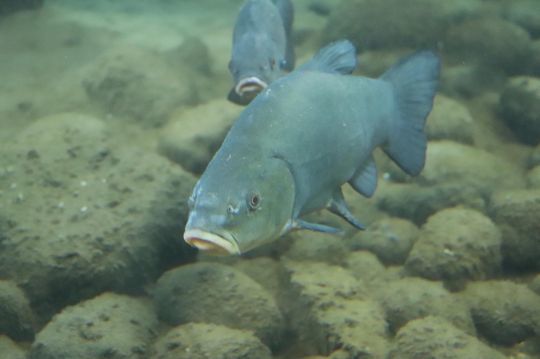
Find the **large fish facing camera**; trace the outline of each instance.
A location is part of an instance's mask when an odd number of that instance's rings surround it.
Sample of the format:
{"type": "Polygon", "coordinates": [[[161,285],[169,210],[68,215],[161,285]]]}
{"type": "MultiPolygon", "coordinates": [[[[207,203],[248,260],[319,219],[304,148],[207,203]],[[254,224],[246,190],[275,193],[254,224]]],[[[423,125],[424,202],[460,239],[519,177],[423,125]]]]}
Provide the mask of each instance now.
{"type": "Polygon", "coordinates": [[[229,63],[229,69],[233,77],[234,85],[228,95],[228,100],[241,105],[246,105],[260,92],[267,87],[270,83],[293,69],[295,60],[294,52],[291,37],[293,19],[294,15],[293,6],[290,0],[249,0],[244,3],[239,12],[233,32],[233,42],[231,59],[229,63]]]}
{"type": "Polygon", "coordinates": [[[190,200],[190,213],[184,236],[186,242],[202,250],[218,253],[239,254],[269,242],[294,229],[307,229],[325,232],[339,232],[337,228],[304,220],[303,215],[325,207],[361,230],[364,225],[349,212],[340,187],[347,182],[359,193],[367,197],[373,195],[377,184],[377,172],[372,153],[376,147],[381,147],[403,171],[411,175],[418,175],[424,166],[426,149],[425,120],[431,110],[438,82],[440,64],[438,56],[430,51],[419,52],[402,59],[377,79],[345,75],[352,72],[356,65],[355,49],[349,41],[341,41],[323,48],[311,61],[289,74],[273,82],[248,105],[234,124],[195,187],[190,200]]]}

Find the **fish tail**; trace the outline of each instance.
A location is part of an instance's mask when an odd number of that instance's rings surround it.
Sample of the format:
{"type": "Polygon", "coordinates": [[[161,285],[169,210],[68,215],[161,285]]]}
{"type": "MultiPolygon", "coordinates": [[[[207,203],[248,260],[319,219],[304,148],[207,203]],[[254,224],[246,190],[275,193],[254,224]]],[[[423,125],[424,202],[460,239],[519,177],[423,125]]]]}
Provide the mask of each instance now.
{"type": "Polygon", "coordinates": [[[424,166],[426,153],[427,141],[424,131],[425,121],[433,106],[433,101],[438,84],[440,65],[439,57],[433,51],[422,51],[413,54],[401,60],[382,75],[381,79],[392,84],[397,105],[398,113],[392,124],[388,142],[383,149],[402,170],[411,175],[418,175],[424,166]]]}

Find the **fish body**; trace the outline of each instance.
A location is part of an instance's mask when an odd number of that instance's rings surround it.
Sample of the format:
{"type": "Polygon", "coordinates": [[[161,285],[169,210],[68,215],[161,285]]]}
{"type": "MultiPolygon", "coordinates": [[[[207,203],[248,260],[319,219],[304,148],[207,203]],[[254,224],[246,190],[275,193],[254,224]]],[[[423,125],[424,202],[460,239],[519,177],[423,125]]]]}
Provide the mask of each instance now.
{"type": "Polygon", "coordinates": [[[251,101],[256,95],[273,81],[293,69],[295,60],[294,51],[291,39],[292,26],[294,15],[293,4],[288,0],[249,0],[244,3],[239,12],[233,32],[233,42],[231,59],[229,63],[229,69],[233,77],[234,85],[227,98],[234,103],[245,105],[251,101]]]}
{"type": "Polygon", "coordinates": [[[192,208],[184,237],[187,242],[202,249],[238,254],[273,240],[293,229],[308,229],[326,232],[339,232],[334,227],[303,221],[302,216],[313,211],[326,208],[362,230],[363,226],[349,211],[342,195],[341,186],[347,182],[359,193],[368,197],[374,193],[377,182],[377,173],[371,152],[379,146],[408,174],[417,175],[425,163],[426,139],[423,131],[425,120],[431,109],[437,85],[439,70],[439,59],[433,52],[420,52],[404,59],[389,70],[379,79],[343,75],[351,72],[356,63],[348,42],[340,42],[323,49],[314,59],[290,74],[275,81],[248,105],[233,126],[196,186],[191,201],[192,208]]]}

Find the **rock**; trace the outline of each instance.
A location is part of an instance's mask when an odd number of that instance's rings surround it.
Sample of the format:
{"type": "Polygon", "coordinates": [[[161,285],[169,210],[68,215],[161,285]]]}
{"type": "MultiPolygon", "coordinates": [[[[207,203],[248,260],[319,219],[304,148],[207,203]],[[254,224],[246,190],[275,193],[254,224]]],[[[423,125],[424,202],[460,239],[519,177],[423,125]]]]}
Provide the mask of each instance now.
{"type": "Polygon", "coordinates": [[[452,324],[441,318],[433,316],[428,317],[411,321],[397,333],[395,345],[389,356],[390,359],[442,358],[449,359],[504,359],[506,356],[489,347],[474,337],[454,327],[452,324]]]}
{"type": "Polygon", "coordinates": [[[519,165],[499,156],[490,153],[484,150],[450,141],[433,141],[428,144],[426,165],[420,176],[420,181],[429,184],[438,184],[456,182],[460,183],[463,188],[472,188],[483,196],[498,188],[519,188],[524,186],[523,170],[519,165]],[[506,174],[501,177],[501,173],[506,174]]]}
{"type": "Polygon", "coordinates": [[[102,58],[95,61],[95,70],[88,73],[87,78],[83,80],[83,85],[90,100],[101,108],[104,114],[108,114],[133,121],[145,127],[156,127],[165,123],[168,117],[176,108],[196,104],[198,100],[198,96],[191,73],[190,69],[171,68],[161,56],[135,48],[126,47],[120,49],[116,49],[104,54],[102,58]]]}
{"type": "Polygon", "coordinates": [[[250,277],[270,292],[276,300],[279,296],[282,288],[280,281],[282,275],[283,269],[281,262],[267,257],[261,257],[257,258],[240,260],[234,263],[234,268],[241,271],[250,277]]]}
{"type": "Polygon", "coordinates": [[[470,315],[469,310],[464,301],[447,291],[440,282],[435,282],[417,278],[404,278],[390,282],[376,290],[375,296],[386,312],[386,317],[390,330],[395,333],[402,327],[412,320],[429,316],[430,315],[437,316],[445,319],[461,330],[471,335],[475,335],[476,333],[472,319],[470,315]]]}
{"type": "Polygon", "coordinates": [[[537,274],[534,278],[529,284],[529,288],[533,291],[540,295],[540,274],[537,274]]]}
{"type": "Polygon", "coordinates": [[[509,80],[500,98],[499,110],[507,126],[525,143],[531,145],[536,145],[540,143],[540,78],[520,76],[522,77],[514,77],[509,80]]]}
{"type": "Polygon", "coordinates": [[[530,170],[527,175],[527,183],[529,188],[540,189],[540,165],[539,165],[530,170]]]}
{"type": "Polygon", "coordinates": [[[494,221],[501,230],[502,234],[502,246],[501,250],[505,264],[518,269],[540,269],[540,220],[540,189],[531,189],[529,190],[520,190],[502,191],[494,194],[491,199],[489,211],[494,221]]]}
{"type": "Polygon", "coordinates": [[[0,254],[0,277],[11,279],[25,291],[33,307],[47,318],[49,310],[57,311],[65,305],[92,297],[106,290],[135,291],[157,277],[165,267],[193,258],[194,253],[181,239],[180,235],[187,216],[187,199],[196,181],[192,176],[171,165],[169,161],[159,156],[133,149],[114,146],[103,122],[90,117],[76,114],[62,114],[38,120],[5,145],[5,150],[0,161],[0,240],[2,247],[0,254]]]}
{"type": "Polygon", "coordinates": [[[474,1],[445,4],[430,0],[410,0],[405,8],[399,0],[356,0],[341,2],[330,15],[326,27],[323,32],[322,43],[324,44],[339,39],[346,38],[350,40],[360,49],[408,47],[415,48],[421,48],[434,47],[443,36],[450,21],[472,10],[471,8],[476,6],[474,1]]]}
{"type": "Polygon", "coordinates": [[[5,334],[14,340],[21,341],[30,341],[34,339],[34,321],[33,314],[28,301],[24,293],[13,283],[9,281],[0,280],[0,334],[5,334]]]}
{"type": "Polygon", "coordinates": [[[365,231],[359,232],[345,242],[353,250],[368,250],[377,255],[378,259],[385,264],[403,264],[409,253],[418,234],[418,228],[412,223],[406,220],[397,218],[389,218],[379,220],[371,224],[365,231]]]}
{"type": "Polygon", "coordinates": [[[468,144],[474,143],[473,123],[473,119],[470,113],[466,107],[455,100],[440,94],[435,97],[433,109],[428,118],[426,124],[426,133],[429,140],[440,140],[445,139],[468,144]]]}
{"type": "Polygon", "coordinates": [[[186,170],[196,174],[202,174],[208,163],[221,144],[229,128],[240,112],[241,108],[224,99],[219,99],[175,113],[170,122],[162,129],[159,144],[159,151],[171,160],[179,164],[186,170]]]}
{"type": "Polygon", "coordinates": [[[501,271],[501,233],[492,221],[481,213],[471,209],[461,208],[449,208],[441,211],[430,217],[427,222],[421,229],[419,237],[415,243],[405,264],[405,268],[407,272],[429,279],[460,283],[469,279],[483,279],[490,278],[501,271]]]}
{"type": "Polygon", "coordinates": [[[305,260],[325,262],[336,264],[341,264],[346,256],[348,249],[342,238],[338,238],[327,233],[318,233],[310,231],[298,231],[287,236],[290,240],[290,246],[284,255],[287,259],[296,260],[305,260]]]}
{"type": "MultiPolygon", "coordinates": [[[[451,141],[431,141],[428,145],[426,166],[419,176],[415,179],[415,183],[396,183],[389,181],[379,181],[379,188],[375,197],[378,207],[394,216],[406,218],[419,225],[423,223],[428,216],[444,208],[462,205],[484,211],[486,207],[486,200],[494,190],[508,188],[520,188],[525,187],[524,171],[520,164],[495,155],[481,149],[451,141]]],[[[389,172],[388,177],[393,177],[389,172]]]]}
{"type": "MultiPolygon", "coordinates": [[[[503,86],[507,78],[506,74],[499,68],[488,67],[482,64],[474,63],[457,63],[445,65],[444,71],[441,73],[440,88],[440,92],[447,94],[454,97],[459,97],[466,98],[477,97],[488,91],[492,91],[493,88],[499,88],[503,86]]],[[[437,111],[437,106],[435,106],[433,111],[437,111]]],[[[429,127],[430,120],[427,123],[429,127]]]]}
{"type": "Polygon", "coordinates": [[[24,350],[19,347],[9,338],[0,334],[0,352],[3,358],[10,359],[26,359],[26,354],[24,350]]]}
{"type": "Polygon", "coordinates": [[[297,333],[299,342],[311,354],[327,355],[331,353],[333,358],[384,357],[388,348],[387,335],[387,327],[382,309],[379,305],[364,294],[361,283],[343,268],[322,263],[310,262],[299,262],[287,261],[285,266],[289,276],[289,288],[287,292],[288,301],[284,301],[284,306],[289,308],[290,312],[287,316],[293,329],[297,333]]]}
{"type": "Polygon", "coordinates": [[[158,359],[232,359],[243,358],[272,359],[271,351],[256,337],[249,331],[237,330],[214,324],[198,323],[189,323],[189,324],[178,326],[169,331],[154,344],[154,352],[151,358],[158,359]]]}
{"type": "Polygon", "coordinates": [[[501,3],[503,10],[503,16],[507,19],[521,26],[528,31],[531,36],[536,38],[540,37],[540,14],[538,11],[538,3],[534,0],[520,0],[501,3]]]}
{"type": "Polygon", "coordinates": [[[112,293],[105,293],[95,298],[64,309],[51,320],[38,334],[30,350],[29,359],[91,358],[146,358],[151,340],[155,337],[158,327],[158,322],[152,309],[151,304],[146,301],[112,293]]]}
{"type": "Polygon", "coordinates": [[[370,288],[373,286],[385,285],[387,273],[384,266],[373,253],[366,251],[355,251],[348,254],[345,260],[345,266],[352,275],[370,288]]]}
{"type": "Polygon", "coordinates": [[[466,61],[496,68],[501,68],[509,73],[520,73],[524,67],[526,69],[531,53],[531,40],[529,34],[521,27],[508,21],[493,17],[482,17],[480,18],[468,19],[451,27],[446,35],[445,48],[451,56],[460,62],[466,61]]]}
{"type": "Polygon", "coordinates": [[[231,267],[215,263],[198,263],[179,267],[168,271],[158,280],[155,290],[154,301],[160,318],[171,325],[183,324],[194,321],[218,324],[237,329],[250,330],[264,343],[272,348],[277,348],[281,343],[284,327],[284,320],[272,296],[259,284],[243,273],[231,267]]]}
{"type": "Polygon", "coordinates": [[[443,209],[460,205],[484,211],[487,204],[481,194],[473,188],[465,187],[457,180],[453,180],[452,182],[423,186],[417,183],[405,183],[381,182],[377,196],[377,204],[378,208],[387,212],[393,216],[405,218],[411,221],[417,225],[422,225],[429,216],[443,209]]]}
{"type": "Polygon", "coordinates": [[[0,3],[0,16],[6,15],[15,12],[23,10],[34,9],[40,8],[43,6],[44,0],[5,0],[0,3]]]}
{"type": "Polygon", "coordinates": [[[538,165],[540,165],[540,144],[536,146],[530,155],[528,162],[529,167],[534,167],[538,165]]]}
{"type": "Polygon", "coordinates": [[[525,286],[508,281],[485,281],[483,282],[471,282],[462,293],[463,296],[470,308],[473,319],[478,332],[496,344],[510,346],[526,339],[540,334],[540,296],[536,294],[525,286]]]}

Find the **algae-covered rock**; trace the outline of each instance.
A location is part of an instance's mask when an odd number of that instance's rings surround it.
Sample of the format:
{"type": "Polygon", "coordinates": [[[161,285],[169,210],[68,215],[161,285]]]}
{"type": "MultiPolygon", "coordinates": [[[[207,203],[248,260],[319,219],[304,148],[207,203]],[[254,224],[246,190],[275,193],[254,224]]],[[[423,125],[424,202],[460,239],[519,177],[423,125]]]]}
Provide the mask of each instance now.
{"type": "Polygon", "coordinates": [[[531,189],[529,190],[516,190],[502,191],[494,194],[491,199],[490,204],[490,213],[494,221],[501,230],[502,234],[502,248],[501,252],[505,263],[515,268],[525,269],[529,268],[540,269],[540,189],[531,189]]]}
{"type": "Polygon", "coordinates": [[[5,150],[0,161],[0,240],[2,248],[0,252],[0,277],[9,278],[25,291],[32,305],[40,310],[57,310],[67,304],[91,297],[106,290],[125,291],[137,290],[160,274],[165,267],[193,257],[193,251],[184,244],[180,236],[187,214],[187,200],[195,181],[193,177],[159,156],[136,149],[119,147],[113,144],[104,123],[94,118],[76,114],[61,114],[42,119],[35,122],[4,146],[5,150]]]}
{"type": "Polygon", "coordinates": [[[33,340],[34,336],[34,316],[27,299],[25,295],[13,282],[0,280],[0,334],[5,334],[15,340],[33,340]]]}
{"type": "Polygon", "coordinates": [[[466,107],[453,99],[440,94],[435,97],[433,109],[426,121],[426,133],[429,140],[440,140],[445,139],[468,144],[474,143],[473,122],[472,116],[466,107]]]}
{"type": "Polygon", "coordinates": [[[283,266],[281,262],[268,257],[259,257],[257,258],[240,260],[234,263],[234,268],[241,271],[253,279],[271,293],[275,299],[279,296],[281,289],[280,277],[281,277],[283,270],[283,266]]]}
{"type": "Polygon", "coordinates": [[[419,237],[415,243],[405,264],[405,269],[410,273],[430,279],[460,282],[469,279],[483,279],[490,278],[501,271],[501,233],[492,221],[481,213],[471,209],[461,208],[453,208],[443,210],[430,217],[427,222],[421,229],[419,237]]]}
{"type": "Polygon", "coordinates": [[[0,334],[0,353],[3,358],[10,359],[27,359],[26,352],[21,348],[9,338],[0,334]]]}
{"type": "Polygon", "coordinates": [[[529,284],[529,288],[535,292],[539,295],[540,295],[540,274],[537,274],[534,278],[529,284]]]}
{"type": "Polygon", "coordinates": [[[159,317],[166,322],[172,325],[176,325],[195,321],[218,324],[237,329],[250,330],[267,345],[273,348],[278,347],[281,343],[284,327],[284,321],[275,301],[269,293],[259,284],[243,273],[229,266],[215,263],[198,263],[179,267],[168,271],[157,282],[154,299],[159,317]]]}
{"type": "Polygon", "coordinates": [[[361,250],[350,252],[345,259],[345,266],[354,277],[358,279],[368,287],[385,285],[386,283],[387,272],[385,267],[373,253],[361,250]]]}
{"type": "Polygon", "coordinates": [[[506,71],[512,73],[517,73],[527,66],[528,61],[530,54],[531,40],[529,34],[521,27],[508,21],[499,18],[486,16],[480,18],[468,19],[451,27],[446,35],[445,47],[451,55],[457,60],[461,62],[465,61],[476,62],[485,66],[491,66],[497,68],[501,68],[506,71]]]}
{"type": "Polygon", "coordinates": [[[198,99],[195,82],[190,69],[169,66],[163,57],[153,53],[132,47],[125,47],[120,49],[113,49],[95,61],[95,69],[89,72],[87,78],[83,80],[83,85],[90,100],[100,108],[103,114],[111,114],[117,117],[128,119],[145,127],[156,127],[165,123],[169,115],[177,108],[197,103],[198,99]]]}
{"type": "Polygon", "coordinates": [[[374,48],[384,48],[407,47],[416,48],[433,47],[442,37],[449,23],[453,17],[470,10],[462,6],[463,2],[454,2],[450,5],[430,0],[410,0],[405,7],[400,0],[355,0],[341,2],[330,15],[326,26],[323,32],[322,42],[325,43],[339,39],[346,38],[352,41],[359,49],[374,48]]]}
{"type": "Polygon", "coordinates": [[[461,330],[471,335],[477,334],[468,308],[463,300],[450,293],[443,287],[441,283],[418,278],[403,278],[395,281],[392,281],[377,289],[375,296],[385,310],[388,323],[391,331],[396,332],[411,320],[426,317],[430,315],[440,317],[445,319],[461,330]]]}
{"type": "Polygon", "coordinates": [[[158,339],[154,345],[152,358],[157,359],[236,359],[243,358],[272,359],[271,351],[256,337],[249,331],[228,328],[224,326],[214,324],[198,323],[190,323],[184,325],[178,326],[170,330],[162,337],[158,339]]]}
{"type": "Polygon", "coordinates": [[[502,117],[509,128],[525,143],[531,145],[536,145],[540,143],[540,78],[521,76],[511,78],[506,85],[500,98],[499,109],[502,117]]]}
{"type": "Polygon", "coordinates": [[[157,332],[158,322],[150,303],[144,300],[111,293],[105,293],[95,298],[64,309],[51,320],[38,334],[30,350],[29,359],[104,358],[147,358],[150,344],[157,332]]]}
{"type": "Polygon", "coordinates": [[[171,160],[179,164],[184,168],[192,173],[201,174],[217,149],[218,149],[229,128],[240,112],[241,108],[223,99],[213,101],[191,108],[179,111],[173,115],[171,119],[161,132],[159,143],[159,151],[171,160]]]}
{"type": "Polygon", "coordinates": [[[284,254],[285,257],[292,260],[305,260],[325,262],[336,264],[341,264],[346,256],[348,249],[343,239],[326,233],[317,233],[309,231],[298,231],[287,236],[287,240],[290,240],[290,245],[288,249],[284,254]]]}
{"type": "Polygon", "coordinates": [[[540,189],[540,166],[536,166],[527,173],[527,183],[528,187],[535,189],[540,189]]]}
{"type": "Polygon", "coordinates": [[[388,349],[387,325],[384,319],[384,313],[380,305],[366,296],[362,284],[343,268],[322,263],[310,262],[298,262],[288,261],[285,265],[288,275],[287,299],[283,303],[290,311],[288,315],[290,323],[298,338],[307,353],[327,355],[332,353],[332,358],[354,358],[363,356],[370,357],[384,357],[388,349]]]}
{"type": "Polygon", "coordinates": [[[508,188],[523,188],[526,184],[523,168],[517,163],[475,147],[451,141],[429,141],[426,155],[427,159],[425,167],[414,183],[398,183],[387,181],[381,181],[376,197],[378,207],[394,216],[407,218],[420,225],[432,214],[442,209],[459,205],[477,209],[483,212],[486,208],[486,199],[494,190],[508,188]]]}
{"type": "Polygon", "coordinates": [[[395,344],[389,356],[390,359],[407,359],[430,358],[461,359],[504,359],[506,356],[483,343],[474,337],[458,329],[444,319],[434,316],[428,316],[428,317],[411,321],[397,333],[395,344]]]}
{"type": "Polygon", "coordinates": [[[540,296],[532,291],[524,285],[518,284],[508,281],[485,281],[483,282],[473,282],[469,284],[462,294],[470,308],[475,325],[479,333],[495,343],[502,345],[512,345],[534,336],[540,335],[540,296]]]}
{"type": "Polygon", "coordinates": [[[406,220],[397,218],[386,218],[374,222],[365,231],[357,233],[347,241],[348,246],[354,250],[368,250],[376,254],[380,261],[386,264],[403,264],[409,253],[409,252],[417,238],[418,232],[418,228],[412,223],[406,220]]]}

